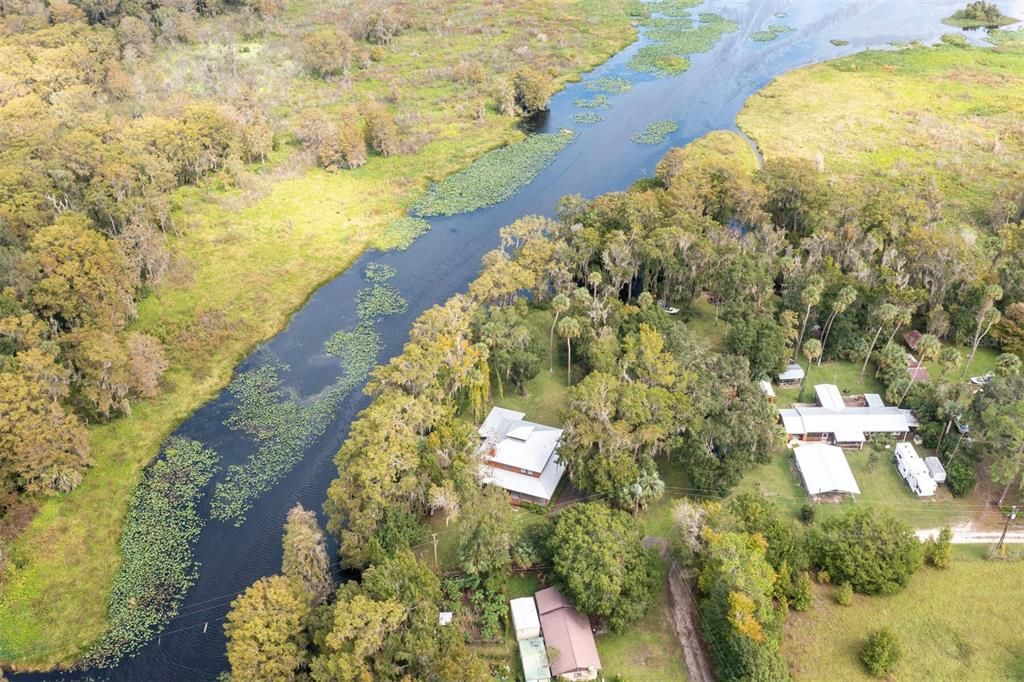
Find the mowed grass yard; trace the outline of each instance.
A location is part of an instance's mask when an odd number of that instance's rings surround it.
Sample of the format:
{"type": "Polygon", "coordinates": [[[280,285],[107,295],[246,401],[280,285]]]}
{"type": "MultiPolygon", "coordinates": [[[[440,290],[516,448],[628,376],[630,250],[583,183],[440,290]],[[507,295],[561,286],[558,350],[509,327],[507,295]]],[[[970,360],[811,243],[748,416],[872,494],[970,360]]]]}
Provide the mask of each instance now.
{"type": "MultiPolygon", "coordinates": [[[[321,284],[344,270],[368,247],[391,247],[382,232],[431,182],[462,168],[486,151],[522,137],[515,120],[489,111],[481,122],[469,114],[454,117],[448,105],[459,97],[452,87],[426,88],[425,83],[449,82],[436,76],[466,56],[478,58],[488,69],[488,56],[525,40],[531,44],[529,58],[558,68],[561,82],[575,78],[629,43],[634,36],[625,2],[563,0],[551,3],[513,2],[506,7],[508,19],[497,33],[480,33],[475,25],[449,25],[448,49],[440,49],[436,32],[414,31],[399,37],[375,64],[378,72],[356,86],[365,94],[392,93],[400,101],[411,99],[434,118],[423,123],[431,139],[410,156],[374,158],[358,170],[335,173],[307,169],[287,144],[241,186],[226,186],[220,177],[179,191],[174,198],[173,266],[169,275],[142,300],[133,328],[154,334],[166,344],[171,365],[160,397],[133,405],[132,416],[92,427],[90,437],[94,465],[75,492],[45,500],[33,521],[6,550],[7,565],[0,591],[0,662],[20,669],[43,669],[72,663],[105,629],[109,586],[120,562],[118,544],[127,503],[142,471],[172,430],[228,383],[235,365],[257,344],[283,328],[289,316],[321,284]]],[[[274,81],[301,102],[323,104],[338,95],[337,84],[320,85],[298,73],[286,49],[274,81]]],[[[178,69],[166,83],[201,82],[188,74],[204,64],[206,48],[180,46],[156,56],[153,71],[178,69]]],[[[296,2],[282,21],[306,26],[319,3],[296,2]]],[[[270,55],[274,50],[248,45],[248,54],[270,55]]],[[[463,7],[491,8],[477,0],[464,0],[463,7]]],[[[279,42],[291,40],[288,35],[274,34],[279,42]]]]}
{"type": "Polygon", "coordinates": [[[857,655],[870,630],[887,625],[897,635],[904,656],[888,680],[1024,680],[1024,640],[1021,635],[1021,606],[1024,602],[1024,561],[985,561],[974,548],[962,551],[958,546],[953,565],[947,569],[922,568],[903,591],[893,596],[869,597],[855,594],[852,606],[842,607],[833,602],[834,586],[815,585],[813,606],[805,613],[790,613],[785,626],[783,650],[795,680],[870,680],[857,655]]]}

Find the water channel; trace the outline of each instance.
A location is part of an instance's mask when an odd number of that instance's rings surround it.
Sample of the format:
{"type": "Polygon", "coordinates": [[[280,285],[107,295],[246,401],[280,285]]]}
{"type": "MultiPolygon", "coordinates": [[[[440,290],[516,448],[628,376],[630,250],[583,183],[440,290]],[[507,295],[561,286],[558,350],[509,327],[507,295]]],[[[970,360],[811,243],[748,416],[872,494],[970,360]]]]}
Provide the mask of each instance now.
{"type": "MultiPolygon", "coordinates": [[[[580,135],[530,184],[504,203],[467,214],[431,220],[432,229],[405,251],[367,253],[348,270],[319,289],[278,334],[255,350],[235,371],[243,372],[271,362],[289,366],[281,378],[301,397],[315,396],[338,379],[339,361],[324,354],[323,343],[337,331],[357,325],[355,293],[367,285],[362,272],[369,261],[386,264],[398,272],[390,282],[408,302],[408,312],[384,318],[376,324],[384,345],[381,361],[400,352],[412,321],[424,310],[465,289],[478,272],[481,256],[498,245],[498,229],[526,214],[553,214],[560,196],[577,193],[588,197],[626,188],[636,180],[650,175],[667,148],[680,146],[716,129],[735,129],[735,118],[745,100],[775,77],[793,68],[896,42],[920,40],[929,44],[951,29],[940,21],[965,3],[958,0],[710,0],[694,11],[716,12],[739,23],[739,30],[728,34],[709,52],[692,56],[689,70],[673,78],[657,78],[630,71],[625,64],[646,41],[639,40],[551,99],[550,112],[540,124],[542,133],[574,128],[580,135]],[[624,77],[636,83],[628,93],[609,96],[611,108],[599,111],[604,120],[592,125],[577,125],[572,117],[582,111],[573,101],[593,96],[584,82],[603,77],[624,77]],[[643,145],[629,140],[650,122],[673,119],[680,127],[660,145],[643,145]],[[750,35],[774,23],[794,28],[770,42],[755,42],[750,35]],[[844,47],[831,44],[831,38],[849,41],[844,47]]],[[[329,483],[337,474],[331,460],[345,438],[349,423],[368,401],[357,388],[342,402],[327,430],[306,450],[301,461],[254,504],[241,527],[209,519],[194,549],[201,570],[176,619],[138,654],[110,670],[44,675],[19,675],[13,679],[97,679],[144,681],[214,680],[227,666],[222,622],[232,598],[258,578],[280,571],[282,526],[288,509],[297,503],[320,512],[329,483]]],[[[228,429],[223,423],[237,405],[226,390],[182,424],[176,433],[201,441],[219,453],[223,468],[245,462],[254,446],[244,432],[228,429]]],[[[1015,0],[1002,9],[1009,15],[1024,16],[1024,0],[1015,0]]],[[[201,507],[208,518],[209,494],[201,507]]]]}

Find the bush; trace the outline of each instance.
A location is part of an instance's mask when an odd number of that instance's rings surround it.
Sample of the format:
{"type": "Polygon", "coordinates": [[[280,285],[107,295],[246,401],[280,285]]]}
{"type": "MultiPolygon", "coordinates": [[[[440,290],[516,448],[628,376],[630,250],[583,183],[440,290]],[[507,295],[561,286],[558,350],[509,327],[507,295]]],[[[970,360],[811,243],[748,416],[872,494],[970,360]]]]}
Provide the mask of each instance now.
{"type": "Polygon", "coordinates": [[[531,114],[547,109],[549,100],[554,90],[554,85],[552,79],[549,75],[527,67],[522,67],[515,72],[512,80],[515,96],[515,103],[525,114],[531,114]]]}
{"type": "Polygon", "coordinates": [[[919,568],[922,562],[922,545],[908,526],[888,512],[869,509],[856,509],[837,517],[830,518],[821,525],[821,532],[816,541],[816,560],[818,565],[829,572],[832,579],[841,582],[849,582],[854,590],[865,594],[895,593],[904,587],[912,574],[919,568]]]}
{"type": "Polygon", "coordinates": [[[873,677],[882,677],[891,672],[901,657],[899,644],[894,633],[886,627],[871,632],[866,643],[860,653],[860,659],[873,677]]]}
{"type": "Polygon", "coordinates": [[[345,73],[349,68],[352,60],[353,46],[351,38],[345,33],[331,27],[322,27],[305,36],[302,40],[302,63],[312,73],[322,78],[345,73]]]}
{"type": "Polygon", "coordinates": [[[794,582],[790,600],[790,606],[795,610],[799,612],[807,611],[810,607],[812,601],[811,580],[807,572],[802,572],[794,582]]]}
{"type": "Polygon", "coordinates": [[[848,583],[842,583],[837,590],[834,597],[836,603],[842,606],[848,606],[852,604],[853,598],[853,591],[851,585],[848,583]]]}
{"type": "Polygon", "coordinates": [[[799,514],[801,522],[807,525],[813,524],[815,518],[817,506],[810,502],[806,502],[801,505],[799,514]]]}
{"type": "Polygon", "coordinates": [[[831,583],[831,577],[830,573],[826,570],[819,570],[817,574],[817,579],[820,584],[826,585],[831,583]]]}
{"type": "Polygon", "coordinates": [[[946,485],[954,496],[959,497],[964,497],[971,493],[976,484],[976,477],[972,466],[967,462],[961,459],[946,468],[946,485]]]}
{"type": "Polygon", "coordinates": [[[924,556],[926,563],[936,568],[943,569],[948,568],[952,563],[953,558],[952,551],[952,530],[948,527],[943,527],[940,531],[937,541],[930,538],[924,543],[924,556]]]}

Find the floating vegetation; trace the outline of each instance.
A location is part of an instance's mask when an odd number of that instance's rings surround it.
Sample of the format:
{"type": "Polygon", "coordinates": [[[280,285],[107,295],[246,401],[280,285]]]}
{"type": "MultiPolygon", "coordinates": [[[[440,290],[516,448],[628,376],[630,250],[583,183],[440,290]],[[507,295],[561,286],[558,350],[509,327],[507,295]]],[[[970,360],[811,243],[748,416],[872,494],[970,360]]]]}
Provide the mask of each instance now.
{"type": "Polygon", "coordinates": [[[396,273],[395,269],[382,263],[370,262],[366,267],[364,272],[365,280],[377,283],[384,282],[393,277],[396,273]]]}
{"type": "Polygon", "coordinates": [[[607,96],[603,94],[599,94],[590,99],[582,99],[582,98],[574,100],[574,106],[581,108],[594,109],[600,108],[605,109],[610,108],[611,105],[607,96]]]}
{"type": "Polygon", "coordinates": [[[633,86],[633,81],[627,79],[615,77],[603,77],[584,82],[584,87],[589,91],[605,93],[614,95],[623,94],[630,91],[633,86]]]}
{"type": "Polygon", "coordinates": [[[512,196],[554,160],[562,149],[574,140],[576,135],[573,131],[564,130],[558,133],[531,135],[520,142],[491,151],[479,158],[469,167],[448,177],[436,184],[416,202],[412,209],[419,216],[453,215],[463,213],[499,203],[512,196]]]}
{"type": "Polygon", "coordinates": [[[678,130],[678,124],[673,121],[666,120],[651,123],[647,125],[645,131],[629,138],[634,142],[644,144],[653,145],[662,143],[668,135],[678,130]]]}
{"type": "Polygon", "coordinates": [[[850,41],[843,39],[839,39],[835,38],[828,41],[833,45],[839,47],[849,45],[850,41]]]}
{"type": "Polygon", "coordinates": [[[416,239],[430,230],[430,223],[421,218],[413,217],[402,217],[390,222],[385,229],[382,237],[385,242],[392,245],[394,249],[403,250],[408,249],[416,239]]]}
{"type": "Polygon", "coordinates": [[[400,314],[406,312],[408,308],[407,302],[395,288],[386,284],[377,284],[368,288],[360,290],[356,295],[357,307],[357,314],[361,320],[371,320],[390,315],[400,314]]]}
{"type": "Polygon", "coordinates": [[[654,17],[644,27],[644,32],[653,42],[637,51],[627,66],[635,71],[653,74],[659,76],[673,76],[686,71],[689,67],[688,55],[709,51],[725,34],[738,30],[738,24],[717,14],[704,12],[698,15],[699,22],[695,27],[689,17],[673,15],[669,18],[663,17],[654,17]]]}
{"type": "Polygon", "coordinates": [[[224,480],[216,485],[210,513],[217,520],[241,525],[255,500],[287,474],[303,456],[305,449],[321,436],[334,418],[338,406],[350,391],[365,380],[367,369],[356,367],[354,372],[347,368],[344,376],[337,384],[316,400],[303,403],[291,392],[282,388],[278,366],[265,366],[237,376],[229,387],[239,404],[238,410],[224,423],[231,428],[246,431],[260,443],[257,450],[244,465],[232,465],[228,469],[224,480]]]}
{"type": "Polygon", "coordinates": [[[339,358],[349,376],[353,375],[366,376],[375,365],[383,346],[380,336],[372,322],[364,321],[359,324],[354,331],[340,331],[334,334],[324,345],[324,349],[327,354],[339,358]]]}
{"type": "Polygon", "coordinates": [[[604,117],[594,112],[582,112],[574,115],[573,118],[576,123],[589,125],[590,124],[594,124],[604,120],[604,117]]]}
{"type": "Polygon", "coordinates": [[[774,40],[784,33],[791,32],[796,30],[792,27],[780,24],[770,24],[766,30],[755,32],[751,34],[751,39],[760,42],[769,42],[774,40]]]}
{"type": "Polygon", "coordinates": [[[193,545],[204,524],[197,507],[203,489],[217,470],[218,454],[196,441],[174,436],[165,442],[161,456],[145,470],[141,481],[132,494],[120,542],[122,562],[114,579],[110,597],[108,629],[90,649],[80,663],[80,667],[110,667],[125,656],[134,653],[166,626],[176,614],[186,591],[195,583],[198,568],[193,555],[193,545]]]}

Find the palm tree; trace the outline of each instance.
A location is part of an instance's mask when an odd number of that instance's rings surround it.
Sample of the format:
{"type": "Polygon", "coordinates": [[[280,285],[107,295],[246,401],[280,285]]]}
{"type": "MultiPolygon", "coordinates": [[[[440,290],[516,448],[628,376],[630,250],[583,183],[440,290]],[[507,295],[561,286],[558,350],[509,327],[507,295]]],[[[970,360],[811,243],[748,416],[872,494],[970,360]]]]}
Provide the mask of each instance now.
{"type": "Polygon", "coordinates": [[[571,341],[575,338],[579,338],[582,332],[582,327],[579,321],[572,317],[564,317],[558,324],[557,330],[560,337],[566,339],[568,356],[567,369],[567,385],[571,385],[571,341]]]}
{"type": "Polygon", "coordinates": [[[811,275],[807,279],[801,292],[800,297],[801,302],[805,307],[802,321],[796,345],[794,349],[794,362],[798,359],[803,341],[810,315],[814,307],[819,304],[824,288],[824,280],[818,275],[811,275]]]}
{"type": "Polygon", "coordinates": [[[998,285],[993,284],[986,287],[983,299],[976,316],[976,326],[972,341],[971,351],[961,374],[961,380],[965,377],[972,363],[981,341],[1001,318],[1001,313],[995,306],[995,302],[1001,300],[1003,296],[1003,289],[998,285]]]}
{"type": "Polygon", "coordinates": [[[878,321],[878,326],[865,357],[861,372],[861,378],[865,374],[867,365],[872,353],[883,330],[897,320],[899,313],[897,307],[889,303],[883,303],[879,308],[874,311],[874,318],[878,321]]]}
{"type": "Polygon", "coordinates": [[[996,360],[995,369],[996,374],[1003,377],[1014,376],[1021,373],[1022,362],[1020,357],[1013,353],[1003,353],[998,356],[996,360]]]}
{"type": "Polygon", "coordinates": [[[939,355],[942,349],[941,343],[935,335],[929,334],[925,334],[920,339],[917,344],[916,350],[918,354],[918,358],[915,367],[915,371],[911,373],[910,381],[900,398],[897,405],[901,405],[903,401],[907,396],[917,378],[918,372],[925,362],[936,359],[939,355]]]}
{"type": "Polygon", "coordinates": [[[553,372],[553,366],[554,358],[553,354],[555,330],[559,320],[560,315],[568,311],[571,305],[571,301],[567,295],[563,293],[559,293],[551,300],[551,308],[554,312],[554,319],[550,329],[549,350],[549,359],[550,363],[549,372],[553,372]]]}
{"type": "MultiPolygon", "coordinates": [[[[808,371],[811,365],[821,356],[823,348],[821,342],[817,339],[812,338],[806,341],[802,347],[802,352],[808,363],[808,371]]],[[[801,381],[800,390],[800,395],[802,400],[804,386],[806,379],[807,372],[805,372],[804,377],[801,381]]]]}

